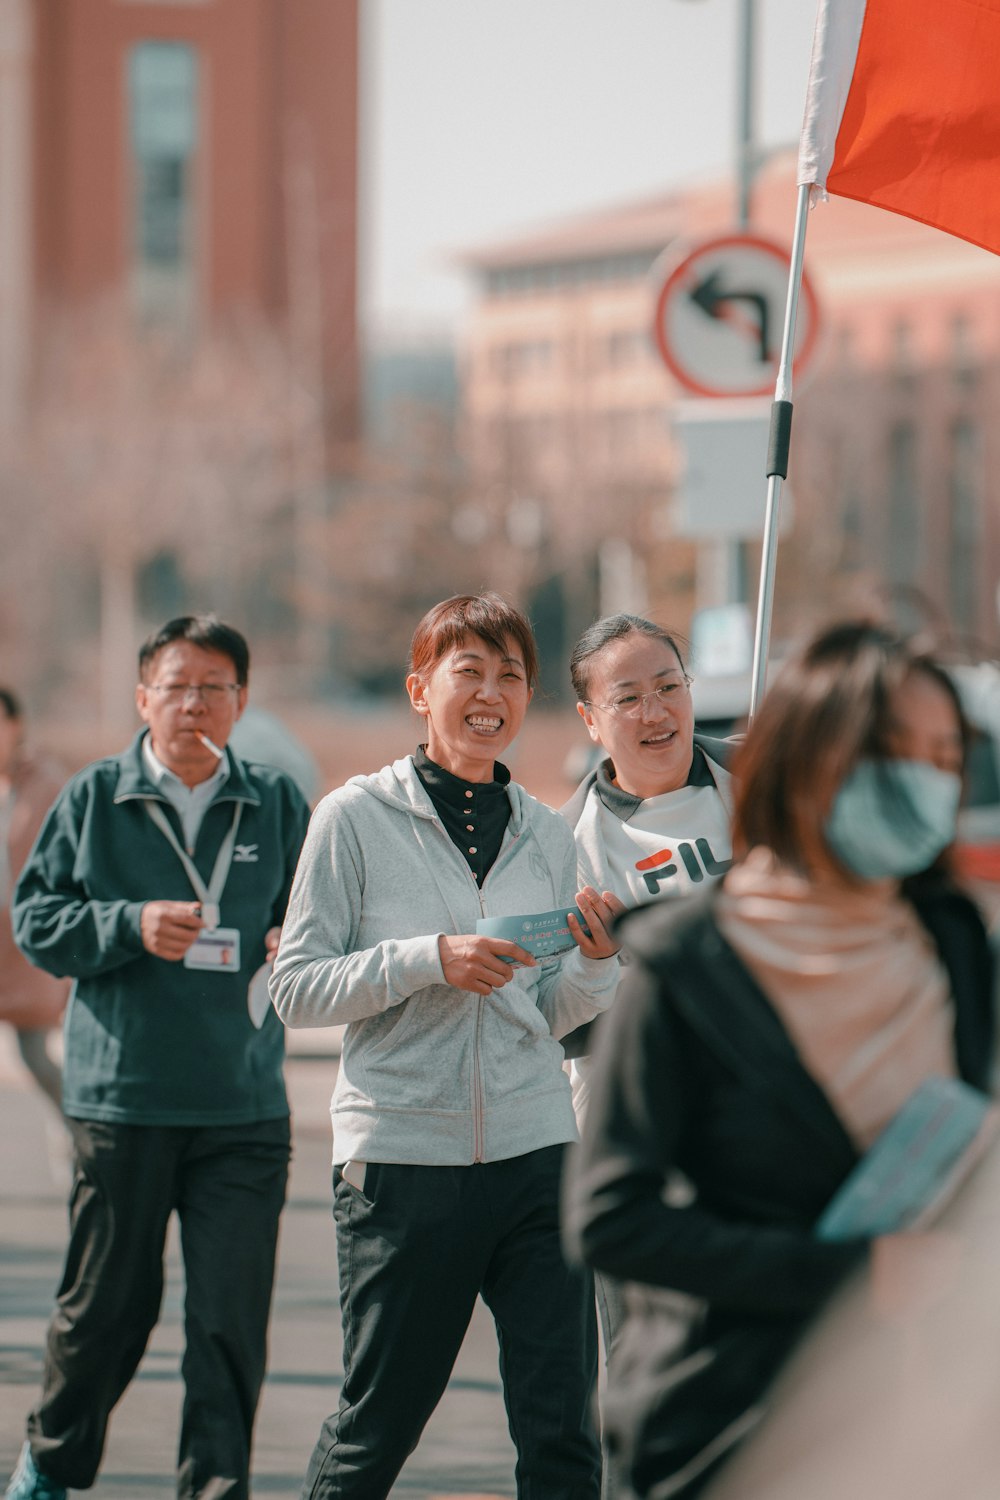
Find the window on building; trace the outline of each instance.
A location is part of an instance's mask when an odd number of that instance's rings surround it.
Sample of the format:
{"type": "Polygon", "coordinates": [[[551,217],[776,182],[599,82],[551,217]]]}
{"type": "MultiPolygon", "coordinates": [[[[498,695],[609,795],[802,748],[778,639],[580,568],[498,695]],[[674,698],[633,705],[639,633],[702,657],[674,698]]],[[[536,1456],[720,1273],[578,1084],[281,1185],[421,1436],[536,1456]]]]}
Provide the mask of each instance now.
{"type": "Polygon", "coordinates": [[[970,633],[975,631],[978,611],[977,564],[980,542],[981,447],[978,426],[962,417],[954,423],[950,435],[949,522],[948,583],[951,615],[957,628],[970,633]]]}
{"type": "Polygon", "coordinates": [[[198,59],[193,47],[176,42],[145,41],[131,48],[128,63],[129,137],[131,156],[131,254],[134,294],[141,315],[156,319],[185,318],[193,309],[195,282],[194,231],[194,167],[198,136],[198,59]]]}
{"type": "Polygon", "coordinates": [[[613,331],[606,339],[606,358],[609,365],[616,367],[621,367],[643,362],[649,355],[652,347],[649,335],[645,329],[623,329],[613,331]]]}
{"type": "Polygon", "coordinates": [[[975,380],[977,358],[974,334],[968,317],[961,312],[954,317],[951,328],[952,358],[955,379],[961,384],[970,384],[975,380]]]}
{"type": "Polygon", "coordinates": [[[886,572],[890,582],[897,587],[910,587],[915,584],[918,561],[917,542],[919,531],[919,500],[917,474],[917,445],[916,430],[911,422],[902,422],[894,426],[889,435],[889,492],[886,572]]]}
{"type": "Polygon", "coordinates": [[[856,359],[856,350],[855,331],[851,325],[844,323],[837,325],[835,333],[835,361],[840,370],[846,373],[852,373],[856,359]]]}
{"type": "Polygon", "coordinates": [[[916,358],[914,344],[913,330],[910,324],[904,320],[899,320],[892,329],[891,361],[893,374],[900,384],[909,385],[914,379],[916,368],[916,358]]]}
{"type": "Polygon", "coordinates": [[[857,474],[853,471],[845,478],[842,501],[841,526],[841,561],[843,569],[848,572],[857,571],[865,565],[864,532],[864,509],[857,474]]]}
{"type": "Polygon", "coordinates": [[[539,339],[496,345],[491,352],[491,366],[495,375],[500,378],[510,378],[547,372],[555,364],[556,346],[553,341],[539,339]]]}
{"type": "Polygon", "coordinates": [[[632,470],[636,466],[641,440],[642,412],[631,408],[621,408],[608,411],[606,415],[608,461],[615,469],[632,470]]]}
{"type": "Polygon", "coordinates": [[[660,251],[649,250],[629,253],[559,261],[528,262],[521,265],[487,269],[482,273],[485,289],[489,295],[500,297],[523,293],[561,290],[613,281],[634,281],[646,278],[660,251]]]}

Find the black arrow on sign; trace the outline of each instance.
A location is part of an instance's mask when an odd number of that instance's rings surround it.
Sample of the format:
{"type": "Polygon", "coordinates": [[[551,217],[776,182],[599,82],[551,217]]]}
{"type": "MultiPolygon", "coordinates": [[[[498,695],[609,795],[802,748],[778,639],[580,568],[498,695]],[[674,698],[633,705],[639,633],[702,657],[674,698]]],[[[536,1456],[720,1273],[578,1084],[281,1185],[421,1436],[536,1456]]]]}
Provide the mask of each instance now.
{"type": "Polygon", "coordinates": [[[713,271],[689,293],[691,300],[710,317],[718,320],[724,316],[724,305],[736,301],[748,302],[757,310],[759,321],[759,361],[768,364],[771,360],[770,335],[770,311],[767,298],[760,292],[752,290],[722,290],[719,271],[713,271]]]}

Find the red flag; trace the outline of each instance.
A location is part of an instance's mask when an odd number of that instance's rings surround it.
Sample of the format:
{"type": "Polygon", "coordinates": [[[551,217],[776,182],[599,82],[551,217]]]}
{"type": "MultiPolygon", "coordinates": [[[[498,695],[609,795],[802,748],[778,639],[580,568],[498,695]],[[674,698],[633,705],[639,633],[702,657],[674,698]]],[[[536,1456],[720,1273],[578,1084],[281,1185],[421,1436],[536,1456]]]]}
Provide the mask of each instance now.
{"type": "Polygon", "coordinates": [[[820,0],[799,158],[799,185],[814,185],[814,198],[830,193],[867,202],[936,227],[1000,254],[1000,0],[820,0]]]}

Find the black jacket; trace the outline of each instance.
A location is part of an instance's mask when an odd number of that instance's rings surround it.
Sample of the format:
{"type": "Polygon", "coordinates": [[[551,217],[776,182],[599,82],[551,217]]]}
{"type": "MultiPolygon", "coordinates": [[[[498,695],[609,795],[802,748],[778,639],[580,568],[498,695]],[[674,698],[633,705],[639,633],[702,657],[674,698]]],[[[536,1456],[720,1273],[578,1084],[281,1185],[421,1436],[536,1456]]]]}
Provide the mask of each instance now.
{"type": "MultiPolygon", "coordinates": [[[[566,1185],[566,1233],[570,1252],[616,1278],[670,1290],[657,1295],[629,1287],[630,1315],[610,1372],[607,1426],[639,1495],[692,1496],[753,1421],[753,1409],[796,1338],[848,1270],[866,1255],[867,1243],[829,1244],[815,1239],[811,1226],[857,1160],[856,1150],[823,1091],[805,1070],[775,1010],[719,932],[708,896],[645,907],[622,920],[632,960],[600,1036],[583,1141],[571,1158],[566,1185]],[[668,1201],[665,1186],[678,1171],[693,1189],[686,1202],[668,1201]]],[[[906,890],[949,972],[955,1004],[955,1048],[960,1075],[986,1089],[993,1047],[992,961],[979,912],[967,898],[938,877],[906,890]]]]}

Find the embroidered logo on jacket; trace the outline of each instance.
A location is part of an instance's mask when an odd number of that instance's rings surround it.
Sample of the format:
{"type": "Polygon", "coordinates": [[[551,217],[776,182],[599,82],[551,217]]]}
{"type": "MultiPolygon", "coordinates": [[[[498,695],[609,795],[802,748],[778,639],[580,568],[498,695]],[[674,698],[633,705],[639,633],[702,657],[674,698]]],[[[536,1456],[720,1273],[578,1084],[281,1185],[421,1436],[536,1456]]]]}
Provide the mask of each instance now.
{"type": "Polygon", "coordinates": [[[678,874],[679,867],[675,860],[679,859],[693,884],[698,884],[707,877],[718,877],[725,873],[733,863],[731,858],[719,861],[714,857],[708,839],[701,837],[693,842],[682,841],[678,844],[676,852],[671,849],[663,849],[637,862],[635,868],[643,877],[644,883],[651,894],[658,894],[661,883],[678,874]]]}
{"type": "Polygon", "coordinates": [[[259,862],[259,856],[258,852],[259,846],[257,843],[249,844],[238,844],[235,845],[233,857],[233,862],[240,862],[244,863],[259,862]]]}

